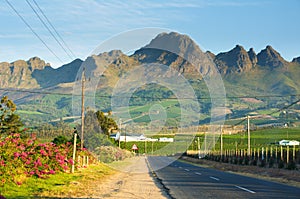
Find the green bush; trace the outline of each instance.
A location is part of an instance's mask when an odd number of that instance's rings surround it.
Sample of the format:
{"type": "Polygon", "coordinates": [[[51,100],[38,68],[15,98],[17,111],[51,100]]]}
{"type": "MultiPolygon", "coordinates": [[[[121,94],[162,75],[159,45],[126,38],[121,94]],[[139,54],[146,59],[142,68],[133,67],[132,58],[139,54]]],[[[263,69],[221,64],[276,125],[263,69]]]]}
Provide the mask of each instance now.
{"type": "Polygon", "coordinates": [[[65,136],[58,136],[57,138],[56,136],[52,142],[57,145],[65,144],[69,141],[68,140],[65,136]]]}

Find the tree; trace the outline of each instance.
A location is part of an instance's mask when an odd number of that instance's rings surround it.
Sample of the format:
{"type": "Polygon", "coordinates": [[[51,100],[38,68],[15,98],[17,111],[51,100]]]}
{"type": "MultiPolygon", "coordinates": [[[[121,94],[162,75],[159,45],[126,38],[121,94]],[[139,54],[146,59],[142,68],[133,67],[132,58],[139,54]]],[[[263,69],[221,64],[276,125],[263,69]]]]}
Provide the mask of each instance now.
{"type": "MultiPolygon", "coordinates": [[[[105,115],[103,112],[99,111],[95,112],[91,110],[88,110],[85,115],[84,122],[84,147],[85,147],[92,151],[93,150],[98,147],[112,145],[112,144],[109,139],[109,135],[112,129],[118,129],[118,127],[115,121],[111,118],[105,115]]],[[[77,129],[81,130],[81,126],[79,125],[78,124],[77,129]]],[[[81,132],[79,132],[79,135],[81,135],[81,132]]]]}
{"type": "Polygon", "coordinates": [[[0,105],[0,132],[1,134],[6,133],[15,133],[20,131],[20,127],[24,126],[20,119],[19,115],[15,114],[16,108],[16,106],[12,100],[8,99],[8,98],[9,97],[5,96],[3,97],[2,97],[0,105]]]}
{"type": "Polygon", "coordinates": [[[115,121],[111,118],[107,116],[101,111],[97,111],[96,114],[98,121],[102,131],[107,135],[109,135],[110,134],[112,129],[118,129],[118,127],[115,121]]]}
{"type": "MultiPolygon", "coordinates": [[[[86,133],[90,132],[99,133],[103,133],[102,128],[101,130],[101,126],[98,120],[95,112],[91,110],[90,110],[86,112],[84,120],[85,127],[84,132],[86,133]]],[[[80,129],[82,128],[77,128],[80,129]]]]}
{"type": "Polygon", "coordinates": [[[108,139],[106,135],[98,133],[88,133],[85,139],[84,146],[91,151],[94,151],[97,147],[104,146],[111,146],[113,145],[111,141],[108,139]]]}
{"type": "Polygon", "coordinates": [[[52,142],[57,145],[59,145],[66,144],[69,140],[64,136],[60,135],[60,136],[54,138],[54,140],[52,142]]]}

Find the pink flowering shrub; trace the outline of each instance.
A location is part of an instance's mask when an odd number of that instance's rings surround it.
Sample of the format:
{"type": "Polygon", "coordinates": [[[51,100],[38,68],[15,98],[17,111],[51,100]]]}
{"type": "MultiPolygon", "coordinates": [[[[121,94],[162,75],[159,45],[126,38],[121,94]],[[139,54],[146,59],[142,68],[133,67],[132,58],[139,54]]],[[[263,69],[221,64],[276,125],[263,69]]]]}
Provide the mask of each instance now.
{"type": "MultiPolygon", "coordinates": [[[[65,172],[69,170],[72,164],[74,164],[72,157],[73,144],[69,143],[60,145],[56,145],[52,143],[39,143],[34,136],[22,138],[20,134],[12,134],[7,137],[0,139],[0,185],[3,185],[7,182],[14,182],[19,185],[20,185],[25,181],[27,177],[33,177],[44,178],[48,175],[54,174],[60,172],[65,172]]],[[[87,154],[87,151],[78,151],[78,153],[83,153],[87,154]]],[[[75,161],[75,165],[77,164],[75,161]]]]}

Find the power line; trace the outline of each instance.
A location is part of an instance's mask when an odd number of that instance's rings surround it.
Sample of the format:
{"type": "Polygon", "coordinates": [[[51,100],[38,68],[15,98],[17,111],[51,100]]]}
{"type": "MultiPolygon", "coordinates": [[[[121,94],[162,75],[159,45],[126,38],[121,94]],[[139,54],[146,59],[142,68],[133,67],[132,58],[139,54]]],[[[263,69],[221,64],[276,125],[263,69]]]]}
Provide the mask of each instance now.
{"type": "MultiPolygon", "coordinates": [[[[32,90],[10,89],[12,88],[0,88],[0,91],[14,92],[29,93],[34,94],[53,95],[73,96],[81,96],[82,94],[63,93],[55,92],[42,91],[32,90]]],[[[125,96],[116,96],[114,97],[121,98],[128,98],[151,99],[158,99],[162,100],[162,99],[166,100],[171,99],[178,99],[176,98],[171,98],[169,97],[165,98],[149,97],[133,96],[129,97],[125,96]]],[[[292,106],[300,102],[300,98],[295,101],[279,109],[268,114],[266,115],[272,115],[281,111],[287,109],[292,106]]],[[[241,124],[248,119],[246,118],[248,117],[243,117],[242,120],[232,125],[232,126],[236,126],[241,124]]],[[[96,95],[96,97],[102,98],[112,98],[112,96],[104,95],[96,95]]],[[[276,97],[283,97],[300,96],[300,95],[280,95],[282,96],[277,95],[276,97]]],[[[196,98],[197,100],[206,99],[212,99],[207,97],[203,97],[201,98],[196,98]]],[[[244,98],[244,96],[233,96],[231,97],[238,98],[244,98]]],[[[91,97],[95,97],[94,95],[86,95],[84,96],[91,97]]],[[[193,99],[194,101],[194,98],[182,98],[185,99],[193,99]]],[[[253,116],[250,118],[259,117],[257,116],[253,116]]],[[[267,97],[275,97],[271,95],[267,97]]]]}
{"type": "MultiPolygon", "coordinates": [[[[68,95],[70,96],[74,94],[70,93],[65,93],[51,92],[45,91],[29,90],[14,89],[8,88],[0,88],[1,91],[12,92],[28,93],[32,94],[36,94],[51,95],[68,95]]],[[[82,95],[77,95],[80,96],[82,95]]]]}
{"type": "Polygon", "coordinates": [[[300,94],[293,94],[289,95],[258,95],[250,96],[252,95],[244,96],[227,96],[226,98],[232,99],[236,98],[240,99],[249,98],[275,98],[290,97],[299,97],[300,95],[300,94]]]}
{"type": "MultiPolygon", "coordinates": [[[[209,97],[200,97],[196,98],[188,97],[179,98],[173,97],[157,97],[137,96],[123,96],[125,95],[120,96],[102,95],[86,95],[84,96],[92,97],[111,98],[124,98],[143,99],[162,100],[172,100],[176,99],[181,100],[181,99],[192,100],[206,100],[219,99],[234,98],[238,99],[245,98],[257,98],[262,97],[262,96],[231,96],[215,98],[209,97]]],[[[29,93],[36,94],[55,95],[66,95],[73,96],[71,95],[78,96],[82,96],[78,94],[68,93],[52,92],[48,91],[20,89],[14,88],[0,88],[0,91],[14,92],[29,93]]],[[[291,97],[300,96],[300,94],[298,95],[267,95],[269,96],[265,95],[263,97],[266,98],[270,98],[277,97],[275,98],[284,97],[291,97]]],[[[299,99],[288,106],[292,106],[300,101],[300,99],[299,99]]],[[[279,110],[272,112],[272,114],[274,114],[279,110]]]]}
{"type": "Polygon", "coordinates": [[[40,16],[33,6],[32,5],[28,0],[26,0],[27,4],[29,5],[36,15],[41,22],[48,31],[52,36],[55,40],[60,46],[63,50],[68,56],[71,59],[73,59],[70,55],[66,50],[64,47],[61,43],[52,32],[45,22],[44,21],[40,16]]]}
{"type": "Polygon", "coordinates": [[[33,29],[30,25],[21,15],[8,0],[5,0],[6,2],[13,10],[25,24],[31,31],[44,45],[62,64],[63,62],[50,48],[44,41],[33,29]]]}
{"type": "MultiPolygon", "coordinates": [[[[290,104],[283,107],[268,114],[265,115],[273,115],[282,111],[289,108],[290,107],[300,102],[300,99],[297,100],[291,103],[290,104]]],[[[243,122],[247,120],[247,117],[244,117],[243,120],[240,121],[235,124],[232,125],[235,126],[236,126],[243,123],[243,122]]],[[[260,116],[258,116],[251,116],[251,118],[256,118],[260,116]]]]}
{"type": "Polygon", "coordinates": [[[233,126],[237,126],[241,124],[248,119],[246,118],[245,118],[239,122],[236,122],[238,123],[231,125],[233,126]]]}
{"type": "Polygon", "coordinates": [[[69,47],[62,37],[61,36],[53,25],[43,11],[40,7],[35,0],[33,0],[34,3],[39,10],[47,21],[48,23],[49,24],[56,34],[58,36],[65,46],[73,56],[75,58],[77,57],[69,47]]]}
{"type": "Polygon", "coordinates": [[[268,115],[272,115],[281,111],[287,109],[292,106],[298,103],[299,101],[300,103],[300,99],[297,100],[286,106],[285,106],[282,108],[278,110],[272,112],[268,115]]]}

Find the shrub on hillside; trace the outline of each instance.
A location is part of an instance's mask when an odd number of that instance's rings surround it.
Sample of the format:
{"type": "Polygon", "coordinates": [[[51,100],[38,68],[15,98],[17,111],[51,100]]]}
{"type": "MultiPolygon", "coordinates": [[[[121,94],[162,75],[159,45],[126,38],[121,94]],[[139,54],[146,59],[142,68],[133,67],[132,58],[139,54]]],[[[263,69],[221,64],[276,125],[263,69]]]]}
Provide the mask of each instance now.
{"type": "Polygon", "coordinates": [[[126,150],[125,150],[112,146],[101,146],[97,148],[96,147],[95,153],[97,156],[99,161],[106,163],[109,163],[114,161],[123,160],[126,158],[132,157],[133,155],[134,154],[130,152],[126,150]]]}

